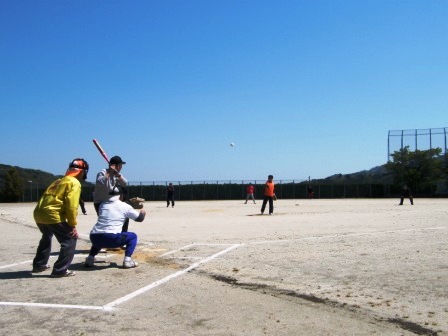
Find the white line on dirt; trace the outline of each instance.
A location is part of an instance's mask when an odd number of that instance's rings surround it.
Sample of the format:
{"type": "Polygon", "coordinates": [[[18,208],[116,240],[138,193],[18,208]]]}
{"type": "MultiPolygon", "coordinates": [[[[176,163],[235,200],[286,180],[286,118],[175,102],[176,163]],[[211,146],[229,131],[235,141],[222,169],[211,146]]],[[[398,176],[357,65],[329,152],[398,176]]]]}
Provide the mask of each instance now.
{"type": "Polygon", "coordinates": [[[176,250],[170,251],[159,256],[162,257],[173,254],[177,252],[182,251],[196,245],[196,244],[192,243],[194,244],[190,244],[176,250]]]}
{"type": "Polygon", "coordinates": [[[361,236],[370,236],[375,235],[396,233],[411,232],[430,230],[443,230],[448,228],[446,227],[430,227],[428,228],[409,229],[397,230],[378,231],[368,232],[354,233],[340,234],[320,236],[315,236],[307,237],[292,239],[283,239],[273,240],[259,241],[243,243],[240,245],[251,245],[264,244],[281,243],[298,241],[313,240],[318,240],[336,238],[352,237],[361,236]]]}
{"type": "Polygon", "coordinates": [[[74,309],[95,310],[109,310],[102,306],[94,306],[74,305],[52,304],[40,303],[18,302],[0,302],[0,306],[20,306],[31,307],[52,308],[57,308],[74,309]]]}
{"type": "MultiPolygon", "coordinates": [[[[392,233],[412,232],[430,230],[443,230],[448,228],[446,227],[430,227],[428,228],[393,230],[356,233],[340,234],[321,236],[303,237],[303,238],[279,240],[265,241],[251,242],[229,245],[231,244],[222,244],[231,246],[219,252],[194,263],[185,269],[172,274],[137,290],[123,297],[102,306],[71,305],[18,302],[0,302],[0,306],[18,306],[39,307],[54,308],[77,309],[110,311],[115,309],[115,307],[140,295],[169,281],[187,273],[203,264],[219,257],[239,247],[246,245],[277,243],[290,242],[294,241],[315,240],[350,237],[385,234],[392,233]]],[[[194,246],[221,245],[219,244],[193,243],[176,250],[171,251],[161,255],[160,257],[170,255],[179,251],[186,250],[194,246]]],[[[1,266],[0,269],[19,265],[32,262],[32,260],[1,266]]],[[[86,255],[76,255],[76,257],[82,257],[86,255]]]]}
{"type": "MultiPolygon", "coordinates": [[[[0,266],[0,269],[2,269],[16,266],[29,263],[30,264],[32,264],[33,260],[28,260],[26,261],[20,262],[2,266],[0,266]]],[[[88,256],[88,254],[76,254],[75,253],[74,258],[84,258],[88,256]]],[[[105,255],[97,256],[97,258],[105,258],[113,256],[115,256],[115,254],[109,254],[105,255]]],[[[57,256],[50,256],[50,259],[53,259],[59,257],[57,256]]]]}
{"type": "Polygon", "coordinates": [[[108,310],[133,298],[169,281],[191,271],[196,268],[202,264],[206,263],[220,256],[229,252],[234,249],[238,248],[242,244],[235,244],[217,253],[206,258],[191,265],[187,268],[183,270],[179,271],[159,280],[152,283],[144,287],[110,303],[105,305],[104,308],[108,310]]]}

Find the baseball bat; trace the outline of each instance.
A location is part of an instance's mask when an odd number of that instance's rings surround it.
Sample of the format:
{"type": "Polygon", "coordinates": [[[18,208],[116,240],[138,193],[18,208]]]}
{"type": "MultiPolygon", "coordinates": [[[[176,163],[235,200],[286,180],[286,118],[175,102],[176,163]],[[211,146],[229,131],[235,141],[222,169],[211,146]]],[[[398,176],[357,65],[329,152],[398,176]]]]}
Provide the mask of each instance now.
{"type": "Polygon", "coordinates": [[[99,143],[96,139],[93,139],[93,142],[98,150],[102,156],[106,161],[108,163],[109,163],[109,159],[107,155],[99,143]]]}

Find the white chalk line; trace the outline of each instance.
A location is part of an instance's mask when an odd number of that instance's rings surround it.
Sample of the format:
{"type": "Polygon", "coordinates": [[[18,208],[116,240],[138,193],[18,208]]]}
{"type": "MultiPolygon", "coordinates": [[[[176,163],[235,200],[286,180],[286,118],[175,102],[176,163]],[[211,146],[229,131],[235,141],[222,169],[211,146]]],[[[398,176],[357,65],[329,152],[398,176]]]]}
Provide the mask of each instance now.
{"type": "Polygon", "coordinates": [[[159,256],[162,257],[176,253],[180,251],[186,250],[187,249],[193,246],[195,246],[194,242],[193,244],[190,244],[185,246],[181,248],[176,250],[170,251],[159,256]]]}
{"type": "Polygon", "coordinates": [[[322,236],[315,236],[298,238],[290,239],[281,239],[275,240],[259,241],[243,243],[240,245],[248,245],[269,244],[280,243],[300,241],[313,240],[319,240],[337,238],[351,237],[364,236],[370,236],[387,234],[396,233],[411,232],[431,230],[443,230],[448,228],[446,227],[431,227],[427,228],[407,229],[397,230],[377,231],[356,233],[338,234],[322,236]]]}
{"type": "MultiPolygon", "coordinates": [[[[0,266],[0,269],[8,268],[20,265],[27,264],[27,263],[32,264],[33,260],[28,260],[26,261],[20,262],[2,266],[0,266]]],[[[82,257],[84,258],[88,256],[88,254],[76,254],[75,253],[74,258],[78,258],[82,257]]],[[[113,256],[115,256],[115,254],[105,254],[107,255],[102,255],[98,257],[100,258],[105,258],[113,256]]],[[[54,259],[58,257],[59,256],[50,256],[50,259],[54,259]]]]}
{"type": "MultiPolygon", "coordinates": [[[[321,236],[315,236],[292,239],[251,242],[229,245],[231,244],[218,244],[196,243],[190,244],[176,250],[171,251],[161,255],[162,256],[170,255],[180,251],[184,251],[194,246],[230,245],[229,247],[213,255],[194,263],[185,269],[172,274],[166,277],[156,281],[125,296],[102,306],[72,305],[55,304],[35,303],[9,302],[0,302],[0,306],[23,306],[36,307],[59,308],[72,309],[99,310],[108,311],[113,310],[119,305],[132,299],[140,295],[169,281],[187,273],[203,264],[219,257],[239,247],[246,245],[267,244],[311,240],[317,240],[348,237],[358,236],[377,235],[391,233],[412,232],[430,230],[443,230],[448,228],[446,227],[431,227],[429,228],[407,229],[356,233],[340,234],[321,236]]],[[[26,261],[0,267],[3,268],[19,265],[33,261],[26,261]]],[[[84,255],[76,255],[79,256],[86,256],[84,255]]]]}
{"type": "Polygon", "coordinates": [[[0,306],[21,306],[30,307],[49,308],[70,309],[96,310],[108,310],[102,306],[92,306],[76,305],[54,304],[39,303],[19,302],[0,302],[0,306]]]}
{"type": "Polygon", "coordinates": [[[159,257],[164,257],[181,251],[185,251],[193,247],[198,246],[226,246],[235,245],[232,243],[226,243],[228,244],[222,243],[193,243],[188,245],[187,245],[175,250],[170,251],[160,255],[159,257]]]}
{"type": "MultiPolygon", "coordinates": [[[[47,308],[70,309],[98,310],[109,311],[114,310],[115,307],[140,295],[169,281],[187,273],[203,264],[211,261],[229,252],[234,249],[238,248],[241,244],[234,244],[221,251],[194,263],[185,269],[172,274],[154,282],[127,295],[105,305],[101,306],[75,305],[56,304],[40,303],[18,302],[0,302],[0,306],[17,306],[34,307],[47,308]]],[[[175,251],[178,251],[195,245],[194,243],[175,251]]],[[[30,261],[13,264],[17,265],[25,263],[30,261]]]]}
{"type": "Polygon", "coordinates": [[[105,305],[104,304],[105,309],[109,309],[114,307],[135,297],[169,281],[182,275],[189,272],[194,269],[205,263],[209,262],[214,259],[229,252],[234,249],[238,248],[241,244],[235,244],[221,251],[191,265],[185,269],[177,272],[159,280],[152,283],[119,299],[105,305]]]}

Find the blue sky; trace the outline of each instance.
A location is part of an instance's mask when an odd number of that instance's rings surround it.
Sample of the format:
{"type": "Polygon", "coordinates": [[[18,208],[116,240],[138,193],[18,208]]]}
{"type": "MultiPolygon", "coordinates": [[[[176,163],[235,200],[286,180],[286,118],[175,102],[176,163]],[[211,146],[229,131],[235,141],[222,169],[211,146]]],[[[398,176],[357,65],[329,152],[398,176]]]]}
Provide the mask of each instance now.
{"type": "Polygon", "coordinates": [[[387,161],[387,130],[416,129],[448,127],[448,1],[441,0],[271,1],[256,0],[126,1],[45,1],[3,0],[0,4],[0,92],[1,130],[0,163],[62,174],[70,160],[81,155],[91,164],[90,181],[106,164],[93,146],[92,139],[98,139],[109,156],[120,155],[127,163],[122,173],[131,181],[260,180],[273,173],[276,180],[321,178],[338,173],[346,174],[372,168],[387,161]]]}

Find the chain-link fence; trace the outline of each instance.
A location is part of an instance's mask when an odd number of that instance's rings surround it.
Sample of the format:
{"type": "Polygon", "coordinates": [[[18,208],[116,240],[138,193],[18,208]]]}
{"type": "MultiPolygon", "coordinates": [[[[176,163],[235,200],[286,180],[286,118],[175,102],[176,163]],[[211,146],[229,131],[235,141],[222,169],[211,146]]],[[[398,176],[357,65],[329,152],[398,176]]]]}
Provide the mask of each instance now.
{"type": "MultiPolygon", "coordinates": [[[[308,198],[308,186],[312,187],[314,194],[314,198],[321,199],[346,198],[380,198],[399,197],[401,193],[401,187],[387,183],[361,183],[357,184],[329,183],[305,182],[301,180],[276,180],[275,185],[275,194],[280,199],[303,199],[308,198]]],[[[253,180],[251,181],[184,181],[172,182],[175,190],[175,200],[182,201],[223,200],[246,200],[246,187],[251,183],[254,187],[254,195],[256,199],[263,199],[265,180],[253,180]]],[[[161,181],[129,183],[127,190],[128,198],[139,197],[149,201],[162,201],[166,200],[167,187],[170,182],[161,181]]],[[[24,202],[36,202],[43,193],[44,188],[25,188],[22,200],[24,202]]],[[[447,191],[440,193],[440,188],[435,187],[425,190],[419,190],[415,197],[447,197],[447,191]]],[[[82,187],[82,197],[84,201],[93,201],[94,185],[82,187]]]]}
{"type": "MultiPolygon", "coordinates": [[[[280,199],[303,199],[308,198],[308,193],[307,188],[309,184],[313,188],[314,198],[324,199],[341,198],[375,198],[398,197],[401,192],[400,187],[389,184],[341,184],[307,183],[302,181],[288,180],[279,180],[275,182],[275,190],[276,196],[280,199]]],[[[175,200],[182,201],[221,200],[245,200],[246,196],[246,188],[250,182],[247,181],[182,181],[178,182],[173,182],[175,200]]],[[[166,200],[167,187],[170,182],[147,182],[129,183],[127,188],[128,198],[139,197],[149,201],[162,201],[166,200]]],[[[252,180],[251,182],[254,187],[254,195],[258,200],[263,198],[264,187],[265,181],[252,180]]],[[[92,201],[94,187],[83,187],[83,199],[87,201],[92,201]]],[[[430,197],[434,195],[434,191],[428,191],[420,196],[430,197]]]]}
{"type": "Polygon", "coordinates": [[[387,160],[390,161],[392,157],[391,156],[394,152],[402,149],[407,146],[412,150],[439,148],[442,150],[442,153],[448,153],[447,148],[448,145],[447,140],[448,127],[442,128],[421,129],[401,130],[388,130],[388,156],[387,160]]]}

